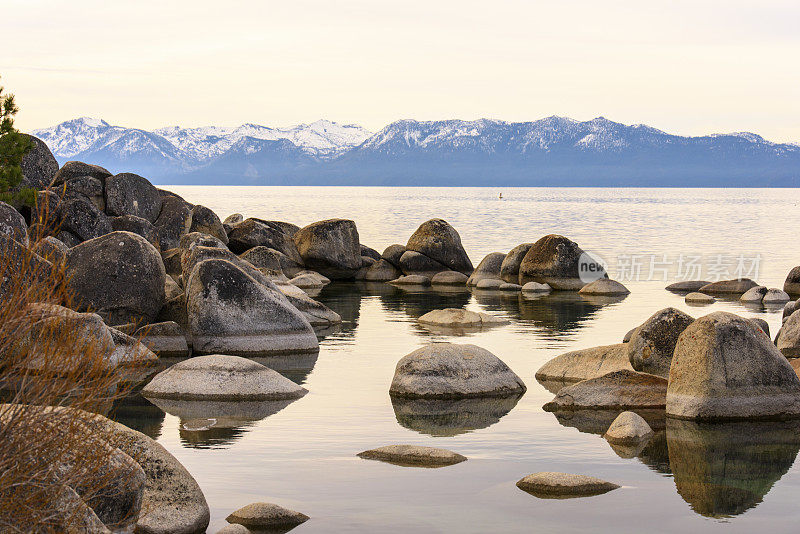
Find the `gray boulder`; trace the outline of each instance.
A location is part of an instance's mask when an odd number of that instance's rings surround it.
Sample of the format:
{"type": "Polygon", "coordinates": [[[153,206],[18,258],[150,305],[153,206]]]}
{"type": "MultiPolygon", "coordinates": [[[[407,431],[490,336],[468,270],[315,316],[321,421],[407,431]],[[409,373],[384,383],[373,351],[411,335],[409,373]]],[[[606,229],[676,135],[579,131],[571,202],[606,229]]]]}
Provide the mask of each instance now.
{"type": "Polygon", "coordinates": [[[560,355],[548,361],[535,374],[536,379],[542,381],[548,380],[571,383],[598,377],[619,370],[633,370],[627,355],[627,348],[625,343],[595,347],[568,352],[560,355]]]}
{"type": "Polygon", "coordinates": [[[191,214],[192,205],[181,198],[176,196],[162,196],[161,212],[154,223],[159,235],[159,241],[163,250],[165,250],[178,247],[179,241],[181,237],[185,232],[188,220],[191,214]]]}
{"type": "Polygon", "coordinates": [[[368,257],[378,261],[382,258],[381,253],[376,250],[362,244],[360,246],[360,255],[363,257],[368,257]]]}
{"type": "Polygon", "coordinates": [[[66,273],[69,287],[74,293],[81,309],[92,309],[102,316],[110,325],[132,322],[151,322],[158,313],[165,301],[165,271],[159,252],[141,236],[128,232],[113,232],[85,242],[70,249],[66,257],[66,273]]]}
{"type": "Polygon", "coordinates": [[[765,286],[756,286],[749,289],[740,297],[740,301],[750,303],[759,303],[762,301],[768,290],[765,286]]]}
{"type": "Polygon", "coordinates": [[[294,236],[294,241],[304,264],[310,269],[318,272],[331,279],[352,279],[362,265],[359,237],[355,223],[351,220],[339,219],[332,219],[313,223],[299,230],[294,236]]]}
{"type": "Polygon", "coordinates": [[[495,316],[480,312],[476,312],[457,308],[445,308],[447,309],[433,310],[419,317],[418,322],[422,324],[442,327],[461,328],[480,328],[508,324],[508,320],[495,316]]]}
{"type": "Polygon", "coordinates": [[[230,241],[229,246],[233,251],[239,254],[258,246],[264,246],[279,251],[298,264],[302,264],[303,260],[293,239],[293,234],[286,230],[291,230],[286,224],[276,221],[267,221],[259,219],[249,218],[233,226],[229,234],[230,241]]]}
{"type": "Polygon", "coordinates": [[[687,304],[700,306],[705,305],[713,304],[717,300],[713,297],[699,292],[690,292],[685,297],[685,301],[687,304]]]}
{"type": "Polygon", "coordinates": [[[499,290],[506,283],[499,279],[483,278],[475,285],[476,289],[489,290],[499,290]]]}
{"type": "Polygon", "coordinates": [[[800,313],[794,311],[786,320],[781,327],[775,339],[775,344],[778,350],[787,358],[800,358],[800,313]]]}
{"type": "Polygon", "coordinates": [[[536,282],[528,282],[520,288],[523,293],[534,294],[551,293],[552,289],[548,284],[543,284],[536,282]]]}
{"type": "Polygon", "coordinates": [[[626,411],[619,414],[604,435],[604,438],[610,443],[618,445],[634,445],[646,440],[653,436],[653,431],[647,421],[634,412],[626,411]]]}
{"type": "Polygon", "coordinates": [[[784,321],[791,315],[800,308],[800,299],[795,301],[791,301],[785,305],[783,310],[782,317],[784,321]]]}
{"type": "Polygon", "coordinates": [[[158,250],[160,250],[159,238],[158,233],[154,225],[147,220],[133,215],[127,215],[123,216],[115,217],[110,218],[111,227],[113,231],[124,231],[133,233],[141,236],[149,242],[158,250]]]}
{"type": "Polygon", "coordinates": [[[784,356],[752,322],[727,312],[715,312],[698,319],[683,331],[676,345],[669,377],[666,407],[668,415],[684,419],[708,420],[800,417],[800,380],[784,356]]]}
{"type": "Polygon", "coordinates": [[[451,285],[464,286],[468,279],[467,275],[456,271],[444,271],[436,274],[431,278],[431,283],[435,285],[451,285]]]}
{"type": "Polygon", "coordinates": [[[186,338],[182,327],[175,322],[171,321],[156,323],[143,327],[136,332],[134,336],[139,339],[143,345],[160,357],[179,358],[185,358],[189,356],[190,352],[186,338]]]}
{"type": "Polygon", "coordinates": [[[254,361],[236,356],[222,355],[208,355],[188,359],[174,365],[159,374],[141,391],[146,397],[191,400],[244,401],[296,399],[306,394],[306,390],[278,373],[254,361]]]}
{"type": "Polygon", "coordinates": [[[520,266],[524,257],[533,245],[533,243],[524,243],[515,247],[505,255],[500,268],[500,278],[505,281],[511,283],[518,283],[519,279],[519,272],[520,266]]]}
{"type": "Polygon", "coordinates": [[[64,198],[82,198],[89,201],[97,207],[100,211],[105,212],[104,182],[99,179],[91,176],[79,176],[68,180],[61,185],[55,188],[55,191],[64,198]]]}
{"type": "Polygon", "coordinates": [[[800,266],[796,266],[790,270],[784,283],[783,290],[787,293],[794,296],[800,295],[800,266]]]}
{"type": "Polygon", "coordinates": [[[668,376],[675,346],[680,335],[694,320],[694,318],[679,310],[670,307],[656,312],[634,331],[630,340],[626,345],[630,362],[634,370],[653,374],[664,377],[668,376]]]}
{"type": "Polygon", "coordinates": [[[21,162],[21,168],[23,176],[20,186],[24,188],[33,188],[39,190],[44,189],[52,182],[55,175],[59,169],[58,163],[47,145],[39,139],[33,136],[24,135],[30,141],[32,146],[24,155],[21,162]]]}
{"type": "Polygon", "coordinates": [[[381,259],[367,269],[364,278],[367,281],[384,282],[394,280],[401,276],[402,272],[391,263],[385,259],[381,259]]]}
{"type": "Polygon", "coordinates": [[[71,179],[84,176],[89,176],[98,179],[104,183],[107,178],[113,176],[110,172],[101,166],[89,164],[77,161],[69,161],[62,166],[55,174],[53,178],[53,184],[59,185],[64,183],[71,179]]]}
{"type": "Polygon", "coordinates": [[[397,244],[393,244],[386,248],[382,254],[381,257],[388,262],[394,266],[399,269],[400,267],[400,259],[407,249],[404,245],[397,244]]]}
{"type": "Polygon", "coordinates": [[[769,305],[784,304],[790,300],[789,294],[780,289],[774,288],[770,288],[764,296],[762,302],[765,305],[769,305]]]}
{"type": "Polygon", "coordinates": [[[665,289],[669,291],[681,293],[682,292],[695,292],[699,291],[703,287],[708,285],[711,283],[708,281],[681,281],[667,286],[665,289]]]}
{"type": "Polygon", "coordinates": [[[422,275],[406,275],[390,281],[386,282],[393,285],[406,286],[430,286],[431,284],[430,278],[422,275]]]}
{"type": "Polygon", "coordinates": [[[602,376],[582,381],[559,390],[554,399],[543,406],[543,410],[554,412],[567,410],[600,409],[604,410],[617,409],[623,410],[638,409],[663,409],[666,402],[667,380],[659,376],[627,370],[619,370],[602,376]]]}
{"type": "Polygon", "coordinates": [[[160,193],[147,179],[132,173],[121,173],[114,176],[106,178],[105,183],[106,213],[113,216],[134,215],[145,219],[152,223],[156,221],[161,211],[162,205],[162,198],[160,193]]]}
{"type": "Polygon", "coordinates": [[[31,251],[48,261],[54,265],[60,265],[64,263],[69,248],[61,241],[52,236],[48,236],[41,239],[32,245],[31,251]]]}
{"type": "Polygon", "coordinates": [[[449,268],[439,263],[425,255],[415,251],[408,250],[400,257],[399,266],[402,272],[407,275],[422,275],[431,278],[436,274],[449,270],[449,268]]]}
{"type": "Polygon", "coordinates": [[[473,272],[473,266],[462,245],[458,232],[448,223],[441,219],[432,219],[422,224],[409,239],[406,248],[410,251],[415,251],[428,257],[449,269],[469,275],[473,272]]]}
{"type": "Polygon", "coordinates": [[[358,454],[359,458],[382,461],[403,466],[440,467],[452,465],[466,461],[467,458],[457,453],[444,449],[411,445],[391,445],[365,451],[358,454]]]}
{"type": "Polygon", "coordinates": [[[699,291],[706,294],[714,295],[737,294],[741,295],[751,288],[758,287],[757,283],[750,279],[744,278],[737,279],[714,282],[700,288],[699,291]]]}
{"type": "Polygon", "coordinates": [[[631,292],[621,283],[607,278],[601,278],[590,283],[581,288],[579,292],[580,294],[589,295],[606,295],[611,296],[626,295],[631,292]]]}
{"type": "Polygon", "coordinates": [[[269,281],[256,279],[229,261],[218,259],[209,259],[195,265],[186,283],[186,302],[189,326],[195,352],[199,354],[213,354],[217,353],[254,356],[294,352],[310,352],[318,350],[318,343],[312,327],[302,313],[292,306],[281,292],[269,281]]]}
{"type": "MultiPolygon", "coordinates": [[[[523,285],[531,281],[549,284],[553,289],[562,290],[580,290],[586,283],[580,279],[580,263],[581,255],[585,253],[576,243],[561,235],[550,234],[538,240],[529,250],[523,259],[519,271],[519,283],[523,285]]],[[[602,278],[606,277],[604,270],[596,263],[595,268],[595,278],[602,278]]]]}
{"type": "Polygon", "coordinates": [[[83,198],[73,198],[67,200],[60,205],[59,210],[59,214],[61,221],[61,230],[68,232],[77,237],[80,241],[84,241],[105,235],[113,231],[111,224],[107,216],[88,200],[83,198]]]}
{"type": "Polygon", "coordinates": [[[0,234],[8,237],[17,241],[25,246],[29,245],[28,227],[22,214],[9,204],[0,201],[0,234]]]}
{"type": "MultiPolygon", "coordinates": [[[[263,246],[259,246],[249,249],[240,255],[240,258],[250,263],[258,269],[268,271],[278,275],[283,274],[283,267],[281,261],[281,256],[285,256],[277,250],[263,246]]],[[[302,269],[302,266],[297,266],[302,269]]]]}
{"type": "Polygon", "coordinates": [[[228,243],[228,236],[219,218],[213,211],[206,207],[201,205],[193,206],[185,223],[185,233],[198,232],[214,236],[227,246],[228,243]]]}
{"type": "Polygon", "coordinates": [[[500,279],[500,273],[502,264],[506,256],[505,254],[498,252],[494,252],[489,254],[482,260],[469,277],[467,281],[467,286],[476,286],[483,278],[500,279]]]}
{"type": "Polygon", "coordinates": [[[390,395],[405,398],[431,398],[444,399],[519,395],[526,390],[524,383],[505,363],[488,351],[474,345],[462,345],[447,343],[432,343],[416,350],[404,357],[398,362],[390,389],[390,395]]]}

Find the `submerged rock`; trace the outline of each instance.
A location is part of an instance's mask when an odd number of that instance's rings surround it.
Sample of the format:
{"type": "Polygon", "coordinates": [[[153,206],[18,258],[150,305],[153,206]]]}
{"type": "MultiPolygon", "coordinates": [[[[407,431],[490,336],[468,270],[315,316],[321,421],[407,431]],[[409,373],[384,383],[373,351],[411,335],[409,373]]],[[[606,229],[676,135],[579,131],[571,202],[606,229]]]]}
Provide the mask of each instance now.
{"type": "Polygon", "coordinates": [[[147,397],[164,398],[184,400],[276,400],[299,398],[304,395],[307,391],[282,375],[254,361],[239,357],[218,354],[192,358],[178,363],[158,374],[141,392],[147,397]]]}
{"type": "Polygon", "coordinates": [[[712,282],[706,281],[681,281],[668,285],[665,289],[672,292],[698,292],[701,288],[710,284],[712,282]]]}
{"type": "Polygon", "coordinates": [[[597,495],[609,492],[620,487],[616,484],[592,477],[582,475],[552,472],[539,472],[526,476],[516,483],[517,487],[535,496],[543,498],[556,498],[579,497],[597,495]]]}
{"type": "Polygon", "coordinates": [[[641,325],[635,329],[627,346],[629,360],[634,370],[654,374],[665,377],[668,375],[675,345],[681,333],[693,322],[694,318],[679,310],[670,307],[656,312],[641,325]]]}
{"type": "Polygon", "coordinates": [[[468,279],[468,276],[462,273],[455,271],[444,271],[436,274],[432,277],[431,282],[432,284],[451,285],[465,285],[468,279]]]}
{"type": "Polygon", "coordinates": [[[505,363],[488,351],[474,345],[462,345],[447,343],[432,343],[416,350],[398,361],[390,390],[392,396],[415,398],[457,398],[518,395],[526,390],[524,383],[505,363]]]}
{"type": "Polygon", "coordinates": [[[506,283],[499,279],[482,278],[475,286],[477,289],[488,290],[500,290],[503,285],[506,283]]]}
{"type": "Polygon", "coordinates": [[[389,281],[387,283],[395,285],[408,285],[427,286],[431,286],[430,278],[420,275],[408,275],[406,276],[402,276],[394,280],[389,281]]]}
{"type": "Polygon", "coordinates": [[[692,305],[707,305],[712,304],[717,301],[714,297],[702,293],[696,292],[692,292],[687,294],[685,298],[685,303],[692,305]]]}
{"type": "Polygon", "coordinates": [[[365,451],[358,454],[360,458],[377,460],[404,466],[435,467],[442,467],[456,464],[467,460],[467,458],[454,452],[444,449],[429,447],[410,445],[391,445],[365,451]]]}
{"type": "Polygon", "coordinates": [[[653,431],[645,419],[634,412],[626,411],[620,414],[613,422],[604,435],[605,439],[610,443],[620,445],[630,445],[637,444],[648,439],[653,436],[653,431]]]}
{"type": "Polygon", "coordinates": [[[299,288],[304,289],[308,288],[312,289],[317,288],[321,288],[330,283],[330,280],[326,277],[318,273],[311,271],[303,271],[288,281],[293,285],[299,288]]]}
{"type": "Polygon", "coordinates": [[[418,319],[419,323],[445,327],[457,327],[464,328],[471,327],[478,328],[497,325],[508,324],[508,320],[484,313],[454,308],[448,308],[440,310],[434,310],[425,314],[418,319]]]}
{"type": "Polygon", "coordinates": [[[250,504],[231,513],[226,519],[229,523],[241,524],[249,529],[257,529],[261,530],[272,529],[289,529],[303,523],[310,518],[304,514],[284,508],[272,503],[257,502],[250,504]]]}
{"type": "Polygon", "coordinates": [[[745,319],[726,312],[715,312],[698,319],[683,331],[676,345],[670,373],[666,407],[668,415],[681,418],[703,420],[800,417],[800,381],[786,359],[755,324],[745,319]]]}
{"type": "Polygon", "coordinates": [[[528,282],[521,287],[521,291],[524,293],[535,294],[549,293],[553,290],[547,283],[543,284],[536,282],[528,282]]]}

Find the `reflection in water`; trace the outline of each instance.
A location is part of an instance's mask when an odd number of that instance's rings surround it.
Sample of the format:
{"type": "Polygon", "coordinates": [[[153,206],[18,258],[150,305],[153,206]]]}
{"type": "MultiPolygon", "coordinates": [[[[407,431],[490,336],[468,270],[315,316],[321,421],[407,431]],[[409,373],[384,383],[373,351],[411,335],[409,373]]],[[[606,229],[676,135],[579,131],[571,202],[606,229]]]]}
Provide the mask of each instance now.
{"type": "Polygon", "coordinates": [[[513,409],[522,395],[506,397],[475,398],[451,400],[439,399],[405,399],[392,397],[391,400],[397,421],[402,426],[420,433],[436,437],[453,436],[488,427],[496,423],[513,409]]]}
{"type": "Polygon", "coordinates": [[[110,415],[112,419],[126,426],[142,433],[155,440],[160,437],[165,416],[164,412],[151,403],[140,394],[136,393],[117,400],[113,406],[110,415]]]}
{"type": "Polygon", "coordinates": [[[790,469],[800,448],[800,422],[735,422],[704,424],[680,420],[668,419],[666,433],[670,464],[678,492],[697,514],[710,517],[728,517],[740,514],[758,505],[776,482],[790,469]]]}
{"type": "Polygon", "coordinates": [[[393,293],[384,293],[380,295],[382,306],[388,311],[405,314],[412,319],[417,319],[430,311],[447,308],[464,308],[470,301],[470,294],[467,290],[451,292],[447,290],[442,291],[430,288],[394,288],[393,293]]]}
{"type": "Polygon", "coordinates": [[[566,427],[576,428],[580,432],[603,435],[621,412],[626,411],[633,411],[646,420],[652,429],[656,432],[665,428],[666,415],[664,409],[643,409],[627,410],[623,409],[609,410],[583,409],[581,410],[563,410],[552,412],[560,424],[566,427]]]}
{"type": "Polygon", "coordinates": [[[180,418],[179,433],[183,444],[192,448],[221,448],[234,442],[257,422],[279,412],[297,399],[291,399],[267,401],[196,401],[154,398],[149,400],[163,411],[180,418]]]}

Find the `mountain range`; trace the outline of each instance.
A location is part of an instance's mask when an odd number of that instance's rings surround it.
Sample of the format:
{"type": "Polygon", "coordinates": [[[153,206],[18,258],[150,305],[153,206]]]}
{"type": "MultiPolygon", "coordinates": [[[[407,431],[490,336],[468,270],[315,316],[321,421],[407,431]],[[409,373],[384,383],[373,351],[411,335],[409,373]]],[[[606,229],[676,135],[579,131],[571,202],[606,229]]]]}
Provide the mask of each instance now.
{"type": "Polygon", "coordinates": [[[800,187],[800,145],[774,143],[748,132],[691,137],[672,135],[647,125],[626,125],[600,117],[586,122],[555,116],[531,122],[510,122],[495,120],[395,121],[376,133],[354,124],[344,125],[325,120],[284,128],[245,124],[238,127],[162,128],[152,131],[114,126],[100,119],[80,118],[30,132],[44,141],[60,162],[79,160],[99,164],[114,172],[136,172],[159,184],[289,185],[435,185],[458,186],[564,186],[800,187]]]}

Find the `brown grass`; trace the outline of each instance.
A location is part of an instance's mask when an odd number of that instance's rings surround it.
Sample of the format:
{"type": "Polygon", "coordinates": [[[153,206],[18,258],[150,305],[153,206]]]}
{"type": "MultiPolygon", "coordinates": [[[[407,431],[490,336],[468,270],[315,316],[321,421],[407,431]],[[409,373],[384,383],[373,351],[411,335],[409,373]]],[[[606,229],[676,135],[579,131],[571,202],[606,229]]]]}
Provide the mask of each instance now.
{"type": "MultiPolygon", "coordinates": [[[[125,477],[133,476],[130,468],[112,468],[119,453],[111,444],[114,436],[104,434],[100,425],[91,425],[96,430],[89,432],[86,427],[94,413],[105,413],[120,393],[118,371],[107,364],[106,358],[113,345],[109,346],[108,339],[94,334],[105,331],[100,323],[85,320],[85,316],[55,306],[70,306],[74,298],[66,290],[64,266],[45,263],[14,241],[5,239],[0,248],[0,387],[5,404],[0,404],[0,532],[84,532],[88,530],[86,503],[99,510],[117,495],[125,477]]],[[[52,224],[33,225],[39,235],[31,236],[31,246],[45,235],[55,233],[52,224]]],[[[44,222],[52,219],[47,206],[40,206],[32,218],[44,222]]]]}

